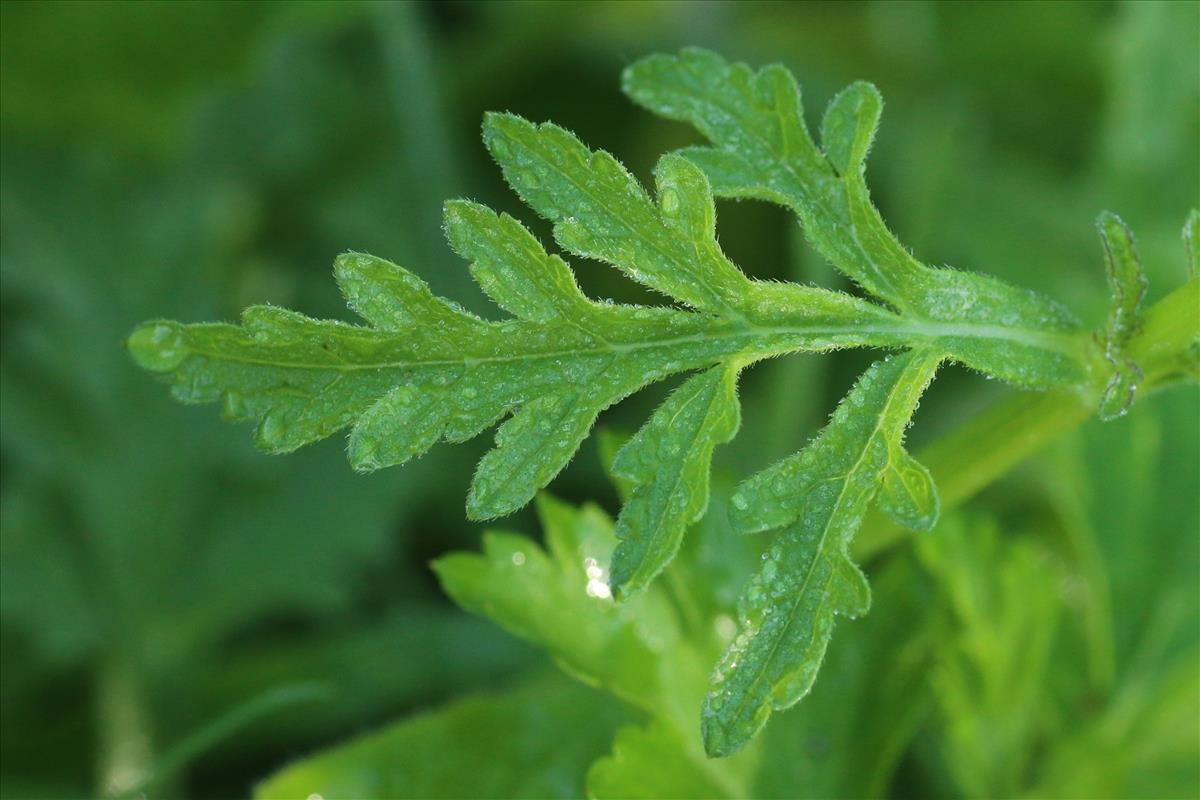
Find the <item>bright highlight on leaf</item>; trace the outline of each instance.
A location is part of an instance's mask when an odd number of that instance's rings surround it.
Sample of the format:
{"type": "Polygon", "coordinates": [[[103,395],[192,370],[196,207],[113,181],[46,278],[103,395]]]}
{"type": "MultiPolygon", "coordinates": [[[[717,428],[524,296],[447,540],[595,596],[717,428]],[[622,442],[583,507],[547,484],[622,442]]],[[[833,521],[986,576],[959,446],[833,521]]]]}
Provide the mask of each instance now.
{"type": "MultiPolygon", "coordinates": [[[[486,563],[449,559],[438,564],[451,593],[468,608],[496,594],[471,589],[493,580],[546,581],[548,593],[538,613],[553,618],[569,609],[614,615],[593,605],[628,599],[647,589],[677,553],[687,528],[707,511],[712,453],[739,429],[738,374],[759,360],[790,353],[862,346],[901,351],[868,368],[819,437],[803,451],[747,480],[732,499],[734,522],[747,532],[781,528],[743,598],[739,633],[715,672],[702,723],[708,754],[727,755],[745,745],[771,712],[797,702],[812,687],[837,615],[857,616],[870,604],[866,580],[847,555],[850,541],[873,501],[903,526],[926,530],[936,523],[939,499],[929,472],[902,449],[903,430],[939,364],[950,360],[1026,388],[1074,387],[1098,397],[1096,361],[1105,359],[1102,415],[1119,415],[1132,399],[1141,371],[1123,352],[1137,326],[1144,281],[1128,229],[1112,214],[1100,219],[1115,300],[1100,360],[1075,317],[1053,300],[986,276],[924,265],[896,240],[869,199],[864,168],[883,108],[877,89],[859,81],[835,97],[824,114],[819,146],[804,125],[799,88],[780,65],[755,71],[705,51],[687,49],[677,56],[652,56],[626,69],[623,88],[635,101],[663,116],[692,123],[711,143],[662,157],[650,192],[610,154],[589,149],[567,130],[505,114],[487,114],[482,137],[512,188],[531,209],[553,224],[554,241],[565,254],[602,261],[667,298],[663,306],[618,305],[583,295],[565,258],[549,252],[519,221],[459,199],[445,205],[445,234],[483,290],[510,318],[484,320],[437,296],[413,273],[373,255],[340,255],[334,273],[348,304],[366,324],[319,320],[267,305],[247,309],[239,325],[150,321],[130,334],[128,348],[141,366],[164,377],[182,402],[221,402],[227,419],[254,421],[260,448],[284,453],[348,428],[351,465],[362,472],[405,463],[441,441],[465,441],[501,423],[471,482],[466,509],[471,518],[497,518],[522,507],[567,464],[603,410],[655,381],[691,373],[615,456],[613,472],[629,493],[617,523],[610,575],[593,591],[556,596],[556,574],[543,554],[502,533],[488,538],[486,563]],[[795,212],[811,245],[870,296],[870,300],[814,287],[753,280],[729,260],[717,243],[713,194],[776,201],[795,212]]],[[[621,632],[617,615],[612,640],[561,645],[566,662],[616,648],[642,646],[621,632]]],[[[543,622],[525,608],[487,611],[532,639],[543,622]]],[[[604,677],[636,694],[636,675],[604,677]]],[[[1194,250],[1195,216],[1185,237],[1194,250]]]]}

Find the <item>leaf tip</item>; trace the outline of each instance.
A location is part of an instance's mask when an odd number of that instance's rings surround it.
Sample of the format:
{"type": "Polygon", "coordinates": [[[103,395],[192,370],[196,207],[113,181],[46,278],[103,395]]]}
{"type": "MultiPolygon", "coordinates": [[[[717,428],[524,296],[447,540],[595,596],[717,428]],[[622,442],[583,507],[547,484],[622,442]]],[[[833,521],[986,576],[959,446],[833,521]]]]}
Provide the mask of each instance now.
{"type": "Polygon", "coordinates": [[[484,120],[482,124],[482,136],[485,145],[496,161],[503,166],[512,154],[512,146],[510,142],[511,137],[520,131],[534,129],[534,125],[518,115],[507,112],[499,112],[489,111],[484,114],[484,120]]]}
{"type": "Polygon", "coordinates": [[[187,352],[182,325],[173,321],[159,320],[145,323],[137,327],[126,339],[125,346],[137,364],[148,371],[159,373],[169,372],[177,369],[187,357],[187,352]]]}
{"type": "Polygon", "coordinates": [[[731,720],[717,711],[712,695],[705,700],[702,712],[701,733],[705,755],[709,758],[723,758],[733,755],[742,749],[754,734],[747,735],[731,720]]]}
{"type": "Polygon", "coordinates": [[[349,438],[347,453],[348,460],[353,470],[360,474],[368,474],[379,469],[382,465],[378,457],[377,448],[378,443],[373,437],[357,435],[357,431],[353,431],[349,438]]]}
{"type": "Polygon", "coordinates": [[[823,147],[827,156],[839,174],[845,175],[856,170],[861,171],[878,127],[883,105],[882,96],[874,85],[865,81],[856,81],[845,88],[830,102],[822,122],[821,130],[823,147]]]}
{"type": "Polygon", "coordinates": [[[678,60],[676,56],[660,53],[654,53],[638,59],[629,64],[623,69],[620,77],[622,91],[627,95],[636,100],[638,94],[647,89],[646,81],[655,73],[671,67],[678,60]]]}
{"type": "Polygon", "coordinates": [[[461,256],[470,260],[473,252],[471,245],[481,225],[485,224],[486,214],[490,214],[494,219],[496,215],[484,206],[469,200],[459,198],[447,200],[443,205],[443,232],[452,249],[461,256]]]}
{"type": "Polygon", "coordinates": [[[501,491],[489,483],[481,482],[477,475],[469,490],[466,505],[466,514],[468,519],[472,521],[485,522],[505,516],[512,513],[522,507],[525,503],[515,503],[501,491]]]}
{"type": "Polygon", "coordinates": [[[927,468],[898,448],[892,465],[881,474],[879,493],[877,501],[883,510],[897,523],[913,531],[924,532],[934,529],[940,516],[940,497],[932,477],[927,468]]]}

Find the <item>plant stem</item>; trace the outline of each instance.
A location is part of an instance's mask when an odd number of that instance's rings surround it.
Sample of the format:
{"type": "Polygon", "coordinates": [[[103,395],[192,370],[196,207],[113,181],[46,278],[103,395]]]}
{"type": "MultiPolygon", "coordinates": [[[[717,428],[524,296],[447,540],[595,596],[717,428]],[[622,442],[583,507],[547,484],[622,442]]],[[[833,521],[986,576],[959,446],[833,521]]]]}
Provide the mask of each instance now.
{"type": "MultiPolygon", "coordinates": [[[[943,511],[959,505],[1057,437],[1075,429],[1094,414],[1106,374],[1097,367],[1095,378],[1090,383],[1051,392],[1024,392],[1005,398],[919,451],[916,457],[929,469],[938,488],[943,511]]],[[[1139,398],[1184,376],[1196,377],[1197,352],[1200,347],[1200,278],[1195,277],[1147,310],[1142,326],[1128,345],[1125,353],[1141,367],[1146,379],[1138,394],[1139,398]]],[[[910,532],[876,511],[869,515],[853,547],[856,557],[865,561],[907,538],[910,532]]]]}
{"type": "Polygon", "coordinates": [[[1139,365],[1145,374],[1145,386],[1150,389],[1169,382],[1181,375],[1187,375],[1194,379],[1200,376],[1200,276],[1193,276],[1183,285],[1151,307],[1145,315],[1142,326],[1125,349],[1127,357],[1139,365]]]}
{"type": "Polygon", "coordinates": [[[132,783],[127,783],[115,797],[119,800],[160,795],[167,784],[191,762],[217,745],[230,739],[242,730],[263,718],[302,703],[331,700],[334,696],[332,686],[320,682],[308,681],[282,685],[268,690],[224,713],[187,737],[158,759],[152,769],[143,770],[132,783]]]}
{"type": "Polygon", "coordinates": [[[153,747],[149,731],[149,721],[140,681],[127,653],[116,651],[106,654],[100,666],[96,693],[100,756],[98,780],[100,796],[111,797],[123,794],[140,782],[147,773],[153,761],[153,747]]]}

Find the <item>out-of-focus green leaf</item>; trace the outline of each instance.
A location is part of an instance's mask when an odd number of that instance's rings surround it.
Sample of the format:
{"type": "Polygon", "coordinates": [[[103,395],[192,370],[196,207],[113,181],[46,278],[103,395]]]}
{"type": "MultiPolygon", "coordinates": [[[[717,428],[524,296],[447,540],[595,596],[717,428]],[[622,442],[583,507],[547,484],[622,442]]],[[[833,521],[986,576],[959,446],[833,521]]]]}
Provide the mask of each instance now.
{"type": "Polygon", "coordinates": [[[335,627],[306,636],[265,635],[197,655],[189,664],[197,674],[189,697],[181,698],[166,690],[163,710],[173,730],[190,730],[203,723],[212,708],[225,708],[270,691],[273,687],[311,681],[335,688],[337,702],[313,704],[295,713],[286,712],[237,736],[236,747],[266,750],[284,745],[290,748],[333,736],[344,736],[362,729],[363,722],[383,720],[406,707],[427,703],[430,698],[449,696],[463,687],[494,684],[497,675],[509,675],[535,664],[534,653],[490,623],[439,605],[430,608],[409,602],[382,619],[335,627]]]}
{"type": "Polygon", "coordinates": [[[289,766],[257,787],[254,796],[260,800],[302,800],[316,796],[331,800],[403,798],[438,800],[453,798],[574,798],[583,795],[583,775],[589,763],[602,752],[617,726],[629,716],[600,693],[559,678],[546,678],[503,693],[462,699],[445,708],[422,714],[289,766]]]}
{"type": "Polygon", "coordinates": [[[738,786],[722,781],[722,768],[712,762],[698,764],[686,757],[686,745],[680,740],[678,732],[663,723],[653,723],[647,727],[627,726],[617,732],[612,753],[593,764],[587,775],[588,795],[599,800],[658,800],[662,798],[731,798],[739,796],[738,786]]]}
{"type": "Polygon", "coordinates": [[[577,510],[544,494],[538,500],[538,510],[545,529],[548,553],[524,536],[496,532],[485,534],[483,554],[455,553],[438,559],[433,565],[447,593],[466,609],[490,618],[517,635],[541,645],[573,675],[649,709],[656,706],[670,676],[659,674],[656,652],[673,645],[679,638],[678,622],[661,594],[650,593],[629,603],[614,604],[606,578],[615,541],[611,520],[595,506],[577,510]]]}
{"type": "MultiPolygon", "coordinates": [[[[615,604],[605,580],[617,541],[613,522],[595,507],[573,508],[544,494],[537,502],[547,541],[546,552],[525,537],[499,533],[485,535],[484,554],[454,553],[433,564],[447,592],[466,609],[491,618],[510,631],[545,648],[568,673],[644,710],[651,718],[649,728],[626,732],[618,742],[618,749],[599,771],[597,794],[617,797],[631,785],[648,780],[639,770],[647,758],[665,758],[672,766],[655,779],[671,796],[685,796],[697,783],[720,788],[719,796],[744,796],[756,762],[754,755],[718,762],[707,761],[694,720],[705,686],[707,664],[732,634],[733,620],[726,614],[712,618],[679,581],[686,575],[700,579],[699,594],[715,583],[707,565],[674,577],[669,567],[667,579],[623,603],[615,604]]],[[[689,561],[695,546],[685,548],[689,561]]]]}
{"type": "Polygon", "coordinates": [[[1152,287],[1164,288],[1178,274],[1168,266],[1180,209],[1197,205],[1198,193],[1195,176],[1200,168],[1200,120],[1192,111],[1200,101],[1200,76],[1194,68],[1196,42],[1200,37],[1200,18],[1194,3],[1160,2],[1122,2],[1117,6],[1104,40],[1107,89],[1096,155],[1096,181],[1102,196],[1096,206],[1119,208],[1127,221],[1139,232],[1152,287]]]}
{"type": "Polygon", "coordinates": [[[1114,797],[1129,798],[1191,798],[1200,790],[1200,767],[1195,756],[1200,749],[1200,728],[1197,711],[1200,706],[1200,661],[1194,654],[1175,660],[1171,669],[1165,670],[1152,681],[1144,675],[1124,686],[1107,709],[1089,724],[1069,730],[1050,749],[1040,770],[1042,776],[1028,796],[1042,798],[1114,797]]]}
{"type": "Polygon", "coordinates": [[[940,584],[948,599],[950,630],[941,644],[931,680],[942,725],[945,763],[962,793],[971,798],[1018,797],[1042,736],[1047,732],[1051,715],[1045,692],[1048,671],[1054,664],[1050,659],[1061,612],[1063,575],[1045,548],[1025,542],[1006,542],[993,522],[956,516],[916,542],[919,559],[940,584]]]}
{"type": "Polygon", "coordinates": [[[1191,596],[1183,587],[1200,569],[1200,508],[1187,500],[1200,477],[1200,407],[1194,387],[1176,387],[1148,399],[1136,415],[1104,424],[1090,423],[1057,451],[1057,457],[1045,467],[1055,506],[1073,538],[1094,549],[1104,580],[1088,590],[1103,593],[1109,611],[1116,670],[1119,675],[1133,665],[1160,664],[1160,657],[1181,655],[1200,641],[1200,597],[1191,596]],[[1155,636],[1166,636],[1154,645],[1165,649],[1154,658],[1135,659],[1138,649],[1152,642],[1155,636]]]}
{"type": "MultiPolygon", "coordinates": [[[[2,158],[3,403],[0,407],[4,466],[0,571],[0,622],[40,677],[24,690],[30,697],[53,687],[64,705],[91,707],[87,693],[104,691],[91,669],[111,650],[125,652],[133,663],[151,755],[168,750],[211,717],[212,708],[233,707],[278,684],[318,677],[338,684],[359,678],[342,716],[315,712],[301,724],[277,726],[274,718],[249,733],[247,754],[332,736],[361,721],[510,672],[524,657],[500,632],[481,636],[493,675],[463,665],[428,680],[438,661],[460,651],[453,639],[477,624],[416,625],[405,635],[358,637],[352,643],[354,659],[379,665],[418,645],[427,658],[392,662],[387,678],[346,667],[349,631],[367,629],[378,606],[431,600],[436,590],[418,560],[403,558],[421,481],[438,466],[431,462],[401,479],[365,480],[347,473],[336,447],[292,463],[271,464],[192,415],[161,415],[145,404],[139,380],[120,353],[121,332],[155,307],[186,315],[222,316],[248,294],[261,300],[298,294],[328,306],[300,271],[272,267],[279,251],[323,251],[325,237],[340,239],[329,201],[283,207],[273,195],[300,196],[313,185],[368,206],[380,191],[348,177],[334,188],[323,172],[330,142],[347,148],[346,125],[377,151],[387,150],[393,126],[360,125],[374,114],[375,84],[352,79],[371,66],[344,59],[340,49],[361,10],[310,15],[266,12],[273,27],[260,55],[244,39],[260,36],[260,28],[215,48],[202,61],[228,47],[249,49],[218,71],[231,76],[249,65],[244,86],[209,85],[145,123],[131,146],[148,147],[179,122],[189,135],[172,134],[167,162],[128,157],[126,145],[111,143],[112,123],[140,128],[136,115],[81,121],[88,108],[63,106],[77,140],[62,140],[53,120],[22,117],[30,83],[55,78],[8,65],[43,38],[41,59],[57,60],[56,49],[96,28],[98,48],[129,19],[147,21],[128,44],[136,49],[177,46],[188,17],[184,7],[155,11],[93,3],[63,12],[63,41],[30,33],[29,14],[52,26],[53,16],[20,4],[4,7],[4,144],[2,158]],[[263,657],[271,647],[308,658],[282,664],[263,657]],[[31,34],[17,48],[8,47],[21,30],[31,34]],[[79,697],[57,686],[68,679],[79,697]]],[[[107,769],[96,754],[77,759],[61,732],[35,723],[6,702],[4,717],[5,779],[45,773],[48,766],[13,742],[42,743],[38,730],[62,742],[32,748],[55,758],[52,774],[86,786],[107,769]]],[[[72,87],[102,105],[106,91],[91,89],[115,76],[103,61],[91,60],[72,87]]],[[[172,82],[124,51],[141,82],[122,79],[121,92],[172,82]]],[[[197,9],[196,35],[240,19],[197,9]]],[[[86,713],[76,718],[103,740],[112,721],[86,713]]],[[[371,169],[339,157],[340,170],[371,169]]]]}
{"type": "Polygon", "coordinates": [[[1161,392],[1140,405],[1138,414],[1107,423],[1090,423],[1055,452],[1057,457],[1046,465],[1047,482],[1074,556],[1080,560],[1082,581],[1071,593],[1082,601],[1089,642],[1087,670],[1100,675],[1087,690],[1074,690],[1082,702],[1101,706],[1093,713],[1068,724],[1048,756],[1034,792],[1039,796],[1185,797],[1200,789],[1200,766],[1194,757],[1200,725],[1200,666],[1195,655],[1200,642],[1200,598],[1188,585],[1200,571],[1200,508],[1188,500],[1200,478],[1200,407],[1193,387],[1180,387],[1161,392]]]}
{"type": "Polygon", "coordinates": [[[133,4],[103,0],[93,3],[52,7],[34,3],[9,3],[3,7],[4,48],[0,57],[4,102],[0,120],[8,131],[19,135],[65,140],[88,137],[109,141],[118,148],[162,153],[172,151],[196,98],[215,83],[232,82],[248,71],[258,44],[285,21],[307,19],[334,24],[356,13],[352,8],[300,11],[279,6],[247,6],[232,8],[186,4],[133,4]]]}
{"type": "Polygon", "coordinates": [[[1187,273],[1189,277],[1196,277],[1200,272],[1200,211],[1193,209],[1188,218],[1183,231],[1183,239],[1187,256],[1187,273]]]}

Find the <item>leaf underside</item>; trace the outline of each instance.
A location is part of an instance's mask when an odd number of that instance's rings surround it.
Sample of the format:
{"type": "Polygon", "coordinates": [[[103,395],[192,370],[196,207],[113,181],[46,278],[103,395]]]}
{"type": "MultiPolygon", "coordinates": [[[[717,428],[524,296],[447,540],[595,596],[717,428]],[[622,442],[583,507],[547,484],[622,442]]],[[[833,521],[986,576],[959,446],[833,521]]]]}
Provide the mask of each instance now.
{"type": "Polygon", "coordinates": [[[693,123],[712,144],[663,156],[655,169],[652,193],[608,153],[590,150],[565,129],[504,114],[487,114],[482,137],[511,187],[532,210],[553,224],[554,240],[565,254],[602,261],[669,299],[671,306],[620,305],[585,297],[565,259],[549,252],[519,221],[464,199],[445,204],[445,233],[481,287],[510,317],[486,321],[435,295],[416,275],[375,256],[348,252],[336,259],[335,276],[360,324],[315,319],[268,305],[246,309],[240,324],[144,323],[127,342],[137,363],[168,381],[181,402],[221,402],[226,418],[255,422],[258,446],[282,454],[349,428],[349,459],[356,470],[368,471],[404,463],[441,441],[465,441],[502,421],[471,482],[466,509],[473,519],[497,518],[522,507],[568,463],[602,410],[664,377],[692,373],[616,455],[613,469],[631,491],[618,520],[609,586],[621,600],[644,591],[676,554],[687,527],[705,514],[713,449],[735,436],[740,420],[736,381],[741,370],[759,360],[788,353],[864,346],[904,352],[871,366],[819,438],[801,453],[748,480],[734,502],[740,526],[747,530],[781,529],[742,602],[742,631],[718,667],[702,721],[709,754],[726,755],[742,746],[772,711],[797,701],[812,685],[836,614],[863,614],[869,597],[864,578],[846,555],[850,539],[873,498],[903,525],[927,529],[937,517],[936,492],[927,472],[901,449],[902,431],[938,364],[948,359],[1021,386],[1052,387],[1083,380],[1085,339],[1071,314],[1047,298],[988,277],[919,263],[889,232],[870,200],[863,171],[883,103],[873,85],[857,82],[835,97],[825,114],[819,148],[804,125],[798,87],[782,66],[754,71],[704,51],[686,50],[678,56],[650,56],[626,69],[623,87],[634,100],[661,115],[693,123]],[[767,199],[794,210],[811,245],[870,296],[870,300],[814,287],[752,280],[717,245],[713,195],[767,199]]]}
{"type": "Polygon", "coordinates": [[[807,448],[744,481],[732,498],[731,522],[746,533],[781,527],[739,602],[740,631],[713,674],[711,691],[703,709],[703,733],[707,751],[718,756],[737,751],[762,727],[772,710],[792,706],[811,689],[831,634],[835,615],[855,617],[867,612],[871,596],[865,577],[848,556],[849,543],[877,494],[880,506],[903,524],[928,529],[938,515],[937,493],[927,471],[902,449],[903,434],[920,396],[936,371],[941,355],[913,351],[877,362],[868,369],[839,406],[830,423],[807,448]]]}

